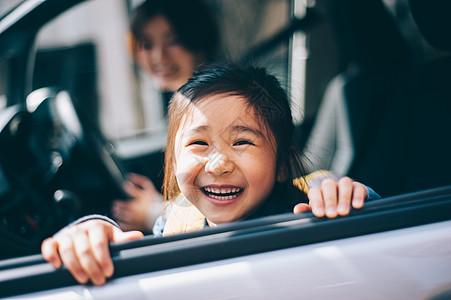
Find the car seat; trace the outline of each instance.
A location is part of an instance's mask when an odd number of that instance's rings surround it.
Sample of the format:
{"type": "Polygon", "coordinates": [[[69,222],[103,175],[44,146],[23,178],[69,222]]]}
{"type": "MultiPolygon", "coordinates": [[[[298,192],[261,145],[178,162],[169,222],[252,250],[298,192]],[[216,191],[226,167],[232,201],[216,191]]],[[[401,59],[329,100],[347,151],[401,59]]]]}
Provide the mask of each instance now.
{"type": "Polygon", "coordinates": [[[451,184],[451,132],[451,37],[450,33],[451,23],[451,1],[431,0],[426,1],[416,0],[409,0],[410,10],[419,30],[429,44],[441,51],[442,56],[424,64],[414,73],[404,100],[410,107],[409,116],[409,129],[408,144],[409,152],[407,153],[406,180],[403,188],[405,192],[436,187],[451,184]]]}
{"type": "MultiPolygon", "coordinates": [[[[331,26],[335,36],[340,58],[346,69],[334,77],[327,87],[314,124],[303,153],[304,163],[309,171],[328,169],[340,176],[348,175],[374,188],[381,194],[391,194],[395,192],[391,183],[387,184],[386,180],[390,177],[398,178],[404,167],[399,161],[392,161],[389,156],[392,146],[403,152],[406,143],[399,134],[384,136],[384,140],[379,143],[381,147],[375,152],[371,151],[383,119],[387,118],[391,111],[392,99],[412,67],[411,55],[407,44],[381,0],[360,1],[356,0],[330,1],[329,5],[331,26]],[[391,172],[387,175],[387,166],[391,166],[391,172]]],[[[393,125],[401,132],[405,131],[403,118],[391,119],[397,123],[393,125]]]]}
{"type": "Polygon", "coordinates": [[[449,140],[451,125],[451,92],[450,88],[451,78],[451,38],[449,34],[451,5],[449,1],[433,1],[409,0],[411,13],[420,32],[426,40],[434,47],[442,50],[442,56],[431,61],[427,61],[415,67],[406,78],[406,82],[400,85],[389,98],[389,106],[378,130],[372,135],[365,153],[359,153],[361,160],[356,163],[350,171],[349,175],[372,186],[384,196],[407,193],[451,184],[451,144],[449,140]]]}

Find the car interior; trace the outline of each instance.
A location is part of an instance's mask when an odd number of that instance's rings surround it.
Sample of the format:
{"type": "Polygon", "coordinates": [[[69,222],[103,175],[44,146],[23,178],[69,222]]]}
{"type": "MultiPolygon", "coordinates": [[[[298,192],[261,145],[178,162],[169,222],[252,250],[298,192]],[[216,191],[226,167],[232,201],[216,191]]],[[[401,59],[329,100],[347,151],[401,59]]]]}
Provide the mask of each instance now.
{"type": "MultiPolygon", "coordinates": [[[[266,1],[252,12],[258,1],[206,0],[218,12],[223,38],[222,57],[243,63],[265,64],[275,73],[289,91],[293,101],[300,153],[308,171],[327,169],[340,176],[348,176],[374,189],[383,199],[367,203],[361,211],[352,211],[349,217],[330,220],[316,219],[309,212],[301,215],[283,214],[172,237],[154,238],[147,236],[141,240],[111,246],[116,268],[114,278],[263,252],[449,220],[451,216],[451,143],[448,138],[451,127],[451,98],[448,86],[451,79],[450,2],[437,0],[324,0],[308,1],[301,14],[295,10],[304,1],[290,0],[266,1]],[[144,260],[156,263],[143,264],[144,260]]],[[[138,96],[126,106],[115,107],[114,89],[103,81],[107,77],[104,64],[113,61],[130,71],[129,77],[121,79],[129,91],[119,97],[139,94],[139,73],[131,61],[115,61],[120,52],[102,58],[99,48],[112,46],[70,34],[58,40],[58,29],[64,22],[59,17],[78,18],[91,1],[48,1],[37,3],[26,1],[12,1],[0,7],[0,94],[0,257],[0,297],[76,284],[67,270],[50,270],[39,253],[41,241],[81,216],[94,213],[110,215],[111,201],[128,197],[122,187],[128,172],[134,172],[148,176],[158,188],[162,185],[165,125],[145,123],[148,110],[138,96]],[[68,12],[81,9],[71,17],[68,12]]],[[[121,1],[122,28],[126,28],[130,13],[139,1],[121,1]]],[[[127,51],[125,30],[122,51],[127,51]]]]}

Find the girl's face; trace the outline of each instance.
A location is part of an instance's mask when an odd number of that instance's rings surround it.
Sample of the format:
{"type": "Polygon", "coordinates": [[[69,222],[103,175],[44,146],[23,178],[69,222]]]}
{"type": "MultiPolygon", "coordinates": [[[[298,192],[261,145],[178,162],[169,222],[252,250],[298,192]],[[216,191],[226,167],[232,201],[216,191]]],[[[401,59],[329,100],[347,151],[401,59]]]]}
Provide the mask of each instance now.
{"type": "Polygon", "coordinates": [[[179,43],[166,18],[162,16],[156,16],[147,22],[142,31],[142,40],[138,42],[137,53],[137,60],[140,66],[156,78],[161,89],[166,90],[175,91],[189,79],[192,75],[196,60],[195,55],[187,50],[179,43]]]}
{"type": "Polygon", "coordinates": [[[276,179],[276,156],[274,144],[274,138],[255,118],[253,110],[248,108],[246,100],[240,96],[217,95],[208,96],[195,106],[194,111],[185,116],[176,135],[174,152],[177,183],[181,191],[189,201],[193,203],[206,218],[211,225],[241,220],[256,209],[270,194],[276,179]]]}

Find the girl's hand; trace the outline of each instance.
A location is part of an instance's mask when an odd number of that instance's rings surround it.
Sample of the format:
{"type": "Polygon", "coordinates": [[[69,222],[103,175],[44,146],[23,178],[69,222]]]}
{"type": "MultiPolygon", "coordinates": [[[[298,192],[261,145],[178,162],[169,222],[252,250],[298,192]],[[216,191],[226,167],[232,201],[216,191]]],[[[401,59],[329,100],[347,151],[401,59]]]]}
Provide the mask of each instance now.
{"type": "Polygon", "coordinates": [[[293,210],[295,214],[310,211],[317,217],[323,217],[334,218],[338,215],[345,216],[349,214],[351,206],[356,209],[358,209],[362,207],[368,194],[367,188],[362,184],[358,182],[354,182],[350,177],[342,177],[338,182],[331,178],[324,179],[321,183],[320,187],[314,187],[310,188],[308,194],[309,204],[301,203],[296,205],[293,210]]]}
{"type": "Polygon", "coordinates": [[[93,284],[98,285],[104,284],[107,278],[113,276],[114,268],[108,246],[108,242],[121,242],[140,238],[144,235],[138,231],[124,232],[107,221],[97,219],[93,219],[74,225],[67,227],[63,229],[52,237],[45,240],[41,245],[41,249],[43,257],[56,268],[60,268],[63,263],[66,267],[79,283],[84,284],[91,280],[93,284]]]}

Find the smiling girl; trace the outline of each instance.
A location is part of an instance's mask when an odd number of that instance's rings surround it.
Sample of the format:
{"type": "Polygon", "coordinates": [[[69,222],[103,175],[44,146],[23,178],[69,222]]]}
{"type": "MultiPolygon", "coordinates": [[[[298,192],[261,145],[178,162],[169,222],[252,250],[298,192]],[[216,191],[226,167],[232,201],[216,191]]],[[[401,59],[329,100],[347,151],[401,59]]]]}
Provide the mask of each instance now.
{"type": "MultiPolygon", "coordinates": [[[[313,215],[331,217],[348,214],[350,207],[360,208],[368,194],[367,187],[346,177],[337,182],[331,179],[322,180],[320,187],[312,188],[305,194],[306,186],[295,179],[304,174],[294,146],[294,130],[288,98],[275,77],[268,74],[264,69],[251,67],[246,68],[223,66],[205,70],[197,74],[178,90],[171,101],[169,112],[168,137],[165,162],[164,196],[168,204],[165,213],[155,225],[154,233],[166,235],[181,233],[225,223],[292,211],[300,212],[312,209],[313,215]]],[[[102,284],[113,272],[113,265],[108,250],[108,241],[118,242],[141,237],[139,232],[123,232],[111,223],[92,216],[64,229],[42,244],[42,255],[56,267],[61,267],[62,261],[80,283],[86,283],[89,279],[95,284],[102,284]]]]}
{"type": "Polygon", "coordinates": [[[171,207],[170,220],[183,218],[177,208],[187,200],[197,208],[210,226],[266,215],[292,211],[296,203],[305,202],[307,196],[292,184],[292,179],[303,174],[301,166],[297,158],[293,144],[294,128],[287,96],[275,77],[269,75],[262,69],[239,69],[228,67],[211,69],[198,74],[178,91],[171,102],[169,110],[168,142],[166,154],[164,189],[165,200],[176,200],[171,207]]]}

